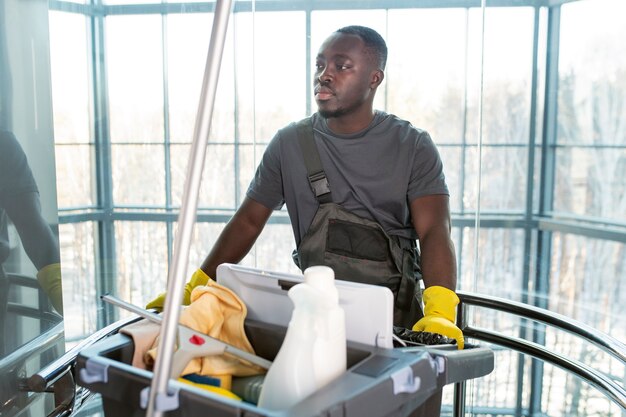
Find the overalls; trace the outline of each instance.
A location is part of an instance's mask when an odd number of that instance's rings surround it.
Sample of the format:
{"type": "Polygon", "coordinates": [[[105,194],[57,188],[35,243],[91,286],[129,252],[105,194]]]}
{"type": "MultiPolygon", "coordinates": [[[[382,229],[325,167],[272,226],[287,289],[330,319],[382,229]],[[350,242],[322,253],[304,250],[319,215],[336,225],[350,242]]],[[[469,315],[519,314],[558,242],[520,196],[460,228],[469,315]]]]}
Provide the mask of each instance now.
{"type": "Polygon", "coordinates": [[[308,266],[325,265],[333,269],[337,279],[389,287],[394,296],[394,325],[410,329],[417,320],[422,317],[421,300],[421,290],[418,282],[421,278],[419,263],[419,254],[414,240],[398,236],[389,236],[379,223],[358,216],[332,202],[330,187],[322,167],[317,148],[314,141],[310,117],[297,123],[298,138],[303,154],[310,184],[320,204],[310,226],[294,254],[294,261],[303,272],[308,266]]]}

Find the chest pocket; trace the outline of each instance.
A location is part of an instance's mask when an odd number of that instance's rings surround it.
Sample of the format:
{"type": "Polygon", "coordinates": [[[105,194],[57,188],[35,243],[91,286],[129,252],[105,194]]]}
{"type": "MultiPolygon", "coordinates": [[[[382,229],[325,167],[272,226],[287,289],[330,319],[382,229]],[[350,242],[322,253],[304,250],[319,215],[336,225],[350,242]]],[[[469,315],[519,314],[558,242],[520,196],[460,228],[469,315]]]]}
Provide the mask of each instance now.
{"type": "Polygon", "coordinates": [[[326,265],[333,269],[337,279],[388,287],[392,292],[395,300],[394,325],[409,328],[421,317],[421,293],[418,281],[421,277],[419,266],[419,257],[415,241],[397,236],[389,236],[379,223],[358,216],[346,210],[338,204],[332,203],[330,185],[326,178],[313,137],[313,131],[309,118],[298,123],[298,135],[303,154],[311,188],[320,204],[312,222],[294,254],[294,260],[302,271],[311,266],[326,265]]]}

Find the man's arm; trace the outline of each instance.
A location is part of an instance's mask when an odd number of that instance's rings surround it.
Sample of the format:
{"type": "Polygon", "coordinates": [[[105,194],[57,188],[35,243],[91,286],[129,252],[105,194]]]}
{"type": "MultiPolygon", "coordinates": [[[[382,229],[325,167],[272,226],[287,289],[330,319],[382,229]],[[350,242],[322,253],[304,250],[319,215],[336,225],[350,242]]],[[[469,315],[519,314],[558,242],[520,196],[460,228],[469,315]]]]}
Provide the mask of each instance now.
{"type": "Polygon", "coordinates": [[[241,205],[229,222],[223,230],[211,251],[202,264],[201,269],[210,277],[215,279],[217,266],[224,262],[233,263],[237,263],[246,256],[263,229],[273,210],[250,198],[246,197],[241,205]]]}
{"type": "Polygon", "coordinates": [[[420,241],[422,273],[426,289],[423,291],[424,317],[413,326],[413,330],[437,333],[456,340],[459,350],[464,348],[464,339],[462,331],[455,325],[456,307],[460,301],[454,291],[456,287],[456,264],[454,247],[450,237],[450,230],[449,197],[445,195],[433,195],[415,199],[411,204],[411,212],[412,220],[420,241]]]}
{"type": "Polygon", "coordinates": [[[442,286],[454,291],[456,287],[456,263],[455,250],[450,235],[451,227],[449,205],[449,197],[445,195],[432,195],[415,199],[410,205],[412,221],[418,235],[420,246],[422,271],[425,287],[436,286],[442,286]]]}

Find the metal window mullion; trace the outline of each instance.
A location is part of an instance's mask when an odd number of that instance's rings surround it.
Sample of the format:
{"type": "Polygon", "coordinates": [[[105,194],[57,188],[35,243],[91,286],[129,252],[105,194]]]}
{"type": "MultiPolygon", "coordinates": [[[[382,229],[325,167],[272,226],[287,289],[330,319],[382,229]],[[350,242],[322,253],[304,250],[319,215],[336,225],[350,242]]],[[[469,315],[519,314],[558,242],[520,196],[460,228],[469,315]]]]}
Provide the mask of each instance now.
{"type": "MultiPolygon", "coordinates": [[[[460,211],[461,215],[465,214],[464,196],[465,188],[465,175],[467,144],[467,128],[468,106],[468,92],[469,40],[469,7],[464,10],[466,15],[465,24],[464,66],[463,104],[462,126],[461,137],[459,172],[459,182],[460,188],[459,192],[460,198],[460,211]]],[[[462,251],[464,239],[464,228],[460,226],[458,234],[459,245],[461,252],[457,259],[457,271],[462,271],[462,251]]]]}
{"type": "MultiPolygon", "coordinates": [[[[460,171],[459,175],[460,191],[460,209],[462,216],[465,212],[463,198],[465,187],[465,175],[467,134],[468,100],[468,87],[469,37],[469,8],[466,8],[465,31],[464,60],[463,109],[461,139],[461,160],[459,166],[460,171]]],[[[465,383],[458,383],[454,385],[453,416],[458,417],[465,415],[467,390],[465,383]]],[[[458,234],[459,244],[461,252],[457,259],[457,271],[461,271],[463,252],[462,252],[464,236],[463,232],[464,228],[460,226],[458,234]]],[[[459,313],[458,321],[463,322],[467,320],[467,314],[463,313],[460,305],[458,309],[459,313]]],[[[478,233],[476,227],[473,232],[478,233]]],[[[474,265],[475,269],[478,266],[474,265]]]]}
{"type": "MultiPolygon", "coordinates": [[[[540,7],[535,7],[533,38],[533,47],[531,85],[530,89],[531,93],[530,110],[528,150],[527,158],[528,158],[527,174],[525,215],[524,216],[526,222],[525,233],[523,274],[522,280],[523,282],[522,295],[529,289],[530,274],[531,270],[530,263],[532,262],[530,256],[532,232],[535,226],[533,208],[535,159],[536,131],[537,120],[538,70],[539,36],[540,14],[540,7]]],[[[527,302],[527,296],[524,294],[522,301],[527,302]]]]}
{"type": "Polygon", "coordinates": [[[233,35],[232,39],[233,55],[233,71],[235,75],[233,84],[234,104],[233,122],[234,124],[234,143],[233,147],[234,157],[234,173],[233,177],[234,185],[234,194],[235,209],[241,204],[240,191],[240,187],[241,153],[240,149],[241,143],[241,136],[239,118],[240,120],[239,91],[239,86],[237,74],[238,63],[236,51],[237,37],[237,20],[233,14],[232,19],[232,31],[233,35]]]}
{"type": "MultiPolygon", "coordinates": [[[[164,164],[165,198],[166,212],[170,213],[173,211],[172,204],[171,167],[171,144],[169,108],[169,81],[167,37],[168,39],[167,24],[167,15],[163,14],[161,23],[162,27],[162,34],[161,38],[162,44],[162,68],[163,82],[162,86],[163,90],[163,104],[164,140],[163,144],[164,148],[164,164]]],[[[165,222],[166,230],[167,257],[168,265],[170,264],[173,252],[173,223],[169,221],[165,222]]]]}
{"type": "MultiPolygon", "coordinates": [[[[534,13],[533,42],[532,52],[530,97],[528,155],[526,194],[524,237],[522,284],[521,292],[522,296],[522,302],[527,303],[530,286],[531,263],[534,259],[531,255],[533,233],[536,226],[533,216],[533,206],[534,184],[536,129],[537,118],[538,72],[539,37],[540,17],[540,8],[535,6],[534,13]]],[[[525,363],[523,354],[518,353],[518,370],[516,400],[516,415],[521,415],[523,408],[524,389],[525,363]]],[[[527,320],[520,316],[519,338],[527,339],[527,320]]]]}
{"type": "MultiPolygon", "coordinates": [[[[560,5],[549,9],[547,57],[546,66],[546,72],[544,116],[544,122],[541,154],[542,152],[539,215],[541,216],[552,211],[555,185],[556,157],[555,147],[557,131],[558,81],[559,28],[560,22],[560,5]]],[[[540,239],[539,244],[538,274],[536,285],[536,291],[542,295],[534,304],[545,309],[548,292],[551,247],[551,231],[539,230],[540,239]]]]}
{"type": "MultiPolygon", "coordinates": [[[[362,0],[358,1],[350,0],[293,0],[289,1],[281,0],[265,0],[261,1],[251,0],[238,0],[234,6],[234,13],[258,11],[263,12],[292,11],[303,11],[311,9],[311,3],[315,5],[315,10],[329,11],[385,9],[389,8],[389,0],[362,0]]],[[[99,7],[105,10],[106,15],[156,14],[213,13],[215,9],[215,1],[203,1],[201,2],[159,2],[149,3],[104,5],[99,7]]],[[[481,6],[481,0],[394,0],[392,9],[438,9],[472,7],[477,8],[481,6]]],[[[538,5],[564,3],[579,0],[489,0],[489,7],[534,7],[538,5]]],[[[52,7],[57,10],[72,8],[78,8],[72,2],[59,0],[49,0],[52,7]]]]}
{"type": "MultiPolygon", "coordinates": [[[[97,205],[104,213],[103,219],[97,222],[98,235],[96,239],[95,258],[96,295],[108,293],[116,294],[116,260],[114,223],[112,219],[113,207],[111,147],[109,124],[108,102],[104,31],[104,15],[96,12],[89,18],[90,23],[89,27],[91,54],[93,93],[93,111],[95,152],[97,205]]],[[[111,305],[104,305],[97,313],[97,327],[101,328],[117,320],[118,313],[111,305]]],[[[100,299],[96,298],[96,304],[100,304],[100,299]]]]}
{"type": "MultiPolygon", "coordinates": [[[[552,210],[554,193],[556,161],[555,148],[557,129],[558,81],[558,66],[560,19],[560,5],[548,8],[548,20],[545,95],[544,114],[541,152],[542,156],[541,165],[539,214],[541,215],[552,210]]],[[[538,296],[534,300],[533,304],[546,309],[549,292],[550,269],[551,265],[552,235],[550,231],[538,230],[537,257],[537,271],[535,281],[535,292],[538,296]]],[[[543,362],[533,358],[531,368],[531,390],[529,400],[529,411],[530,415],[541,411],[542,388],[543,382],[543,362]]],[[[534,324],[533,341],[542,345],[545,345],[545,326],[540,324],[534,324]]]]}
{"type": "MultiPolygon", "coordinates": [[[[388,112],[389,92],[389,88],[387,87],[389,83],[389,79],[387,78],[386,67],[384,75],[388,80],[384,91],[383,104],[385,112],[388,112]]],[[[385,15],[385,30],[384,39],[389,39],[389,8],[385,8],[387,9],[384,9],[385,15]]]]}
{"type": "Polygon", "coordinates": [[[305,76],[306,80],[305,85],[305,107],[307,114],[313,114],[312,103],[312,93],[313,75],[311,70],[312,66],[311,57],[311,31],[312,27],[311,18],[311,9],[307,8],[305,11],[305,76]]]}

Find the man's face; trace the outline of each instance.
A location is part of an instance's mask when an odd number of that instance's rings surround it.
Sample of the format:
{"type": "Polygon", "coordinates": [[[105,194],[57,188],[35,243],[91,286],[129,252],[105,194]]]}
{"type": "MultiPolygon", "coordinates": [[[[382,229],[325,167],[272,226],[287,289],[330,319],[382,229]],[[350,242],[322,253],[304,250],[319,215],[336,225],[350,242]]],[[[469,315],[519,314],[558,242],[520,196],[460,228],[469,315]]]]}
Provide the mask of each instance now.
{"type": "Polygon", "coordinates": [[[333,33],[321,46],[316,59],[316,69],[314,79],[314,91],[319,113],[326,118],[340,117],[371,107],[376,88],[382,79],[382,72],[378,70],[373,58],[367,51],[363,41],[356,35],[333,33]]]}

